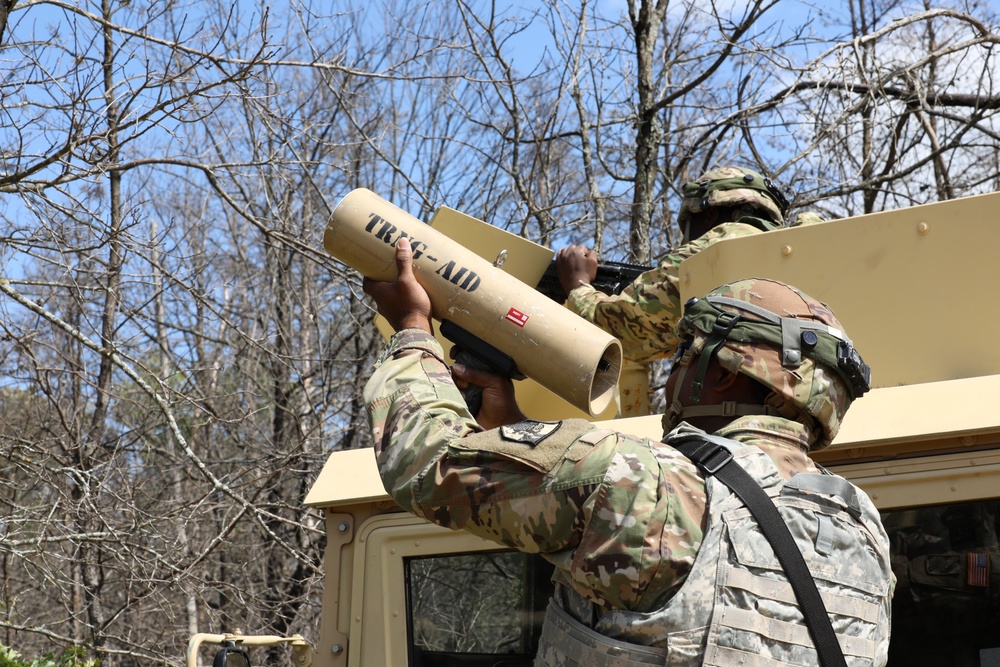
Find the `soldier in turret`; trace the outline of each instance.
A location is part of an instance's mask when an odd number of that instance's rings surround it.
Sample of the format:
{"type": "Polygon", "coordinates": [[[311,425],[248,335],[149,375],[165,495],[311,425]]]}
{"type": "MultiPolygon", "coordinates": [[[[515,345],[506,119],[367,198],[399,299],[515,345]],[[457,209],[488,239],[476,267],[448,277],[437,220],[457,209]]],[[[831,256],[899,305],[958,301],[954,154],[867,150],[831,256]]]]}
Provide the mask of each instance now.
{"type": "Polygon", "coordinates": [[[678,222],[682,235],[682,244],[668,252],[653,269],[642,274],[619,295],[606,295],[590,285],[596,275],[598,260],[596,253],[581,244],[562,248],[557,254],[560,283],[568,295],[567,307],[621,340],[625,358],[642,363],[671,356],[679,343],[673,330],[682,313],[678,273],[681,262],[719,241],[782,228],[789,203],[782,192],[770,179],[752,170],[731,165],[706,172],[699,178],[683,186],[678,222]]]}

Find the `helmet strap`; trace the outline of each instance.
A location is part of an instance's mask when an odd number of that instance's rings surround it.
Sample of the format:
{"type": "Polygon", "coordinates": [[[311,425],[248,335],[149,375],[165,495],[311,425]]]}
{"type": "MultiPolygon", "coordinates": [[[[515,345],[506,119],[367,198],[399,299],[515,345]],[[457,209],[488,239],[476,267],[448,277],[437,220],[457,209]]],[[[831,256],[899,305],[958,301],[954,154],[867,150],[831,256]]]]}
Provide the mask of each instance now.
{"type": "Polygon", "coordinates": [[[728,335],[740,319],[740,315],[727,311],[721,311],[705,344],[700,354],[694,380],[692,384],[691,400],[696,403],[700,402],[708,366],[718,349],[725,344],[728,335]]]}
{"type": "MultiPolygon", "coordinates": [[[[794,317],[782,317],[768,310],[747,302],[727,297],[711,296],[706,299],[715,306],[726,305],[742,309],[753,313],[765,320],[780,326],[781,334],[781,365],[787,369],[797,369],[806,355],[803,347],[805,340],[811,340],[812,346],[816,345],[817,340],[814,335],[809,338],[803,336],[803,332],[809,331],[825,333],[848,345],[852,351],[854,346],[842,331],[819,322],[809,321],[794,317]]],[[[861,393],[868,390],[865,388],[861,393]]]]}
{"type": "MultiPolygon", "coordinates": [[[[770,405],[738,403],[734,401],[725,401],[719,404],[691,406],[684,406],[679,399],[686,374],[690,370],[693,353],[688,348],[675,363],[677,375],[673,393],[662,420],[664,431],[668,431],[685,419],[692,418],[717,416],[726,417],[735,417],[751,415],[758,415],[781,416],[777,408],[770,405]]],[[[708,364],[702,360],[709,358],[704,349],[699,356],[699,362],[697,370],[703,381],[705,370],[708,364]]]]}
{"type": "Polygon", "coordinates": [[[664,431],[672,429],[680,420],[680,413],[684,409],[679,399],[684,379],[690,367],[693,354],[687,344],[678,349],[678,354],[673,363],[671,371],[677,373],[673,394],[670,399],[662,420],[664,431]]]}
{"type": "Polygon", "coordinates": [[[730,417],[735,417],[751,415],[758,415],[781,416],[777,409],[768,405],[738,403],[734,401],[726,401],[718,404],[711,405],[689,406],[681,408],[678,415],[679,420],[691,418],[715,416],[730,417]]]}

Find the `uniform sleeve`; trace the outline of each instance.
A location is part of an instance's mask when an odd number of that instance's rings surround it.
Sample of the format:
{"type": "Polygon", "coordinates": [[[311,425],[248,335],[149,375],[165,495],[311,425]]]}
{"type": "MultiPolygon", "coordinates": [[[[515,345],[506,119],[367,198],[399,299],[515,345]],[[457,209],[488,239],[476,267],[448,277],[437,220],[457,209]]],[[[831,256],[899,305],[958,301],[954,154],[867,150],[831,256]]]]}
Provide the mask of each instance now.
{"type": "Polygon", "coordinates": [[[526,421],[484,432],[479,428],[467,410],[445,364],[439,344],[430,336],[414,330],[395,335],[364,392],[377,448],[380,473],[387,490],[401,507],[440,525],[473,533],[482,538],[531,553],[540,553],[560,569],[577,592],[601,605],[642,610],[674,589],[685,576],[700,541],[704,502],[703,486],[692,464],[670,447],[604,430],[578,418],[553,422],[526,421]]]}
{"type": "Polygon", "coordinates": [[[418,514],[423,499],[414,494],[422,487],[423,477],[431,463],[444,455],[450,442],[481,430],[469,411],[460,392],[453,382],[440,345],[434,337],[420,330],[406,329],[395,334],[377,360],[376,369],[364,388],[364,398],[377,454],[380,473],[386,490],[403,508],[418,514]]]}
{"type": "Polygon", "coordinates": [[[569,293],[566,305],[574,312],[621,340],[624,358],[641,363],[671,356],[679,344],[675,329],[682,314],[682,308],[679,284],[679,267],[683,261],[721,240],[758,232],[751,226],[738,223],[728,223],[718,226],[694,241],[674,249],[667,254],[656,267],[642,274],[618,295],[605,295],[589,285],[581,285],[569,293]]]}
{"type": "Polygon", "coordinates": [[[519,435],[512,427],[512,440],[502,440],[499,430],[483,432],[469,412],[443,360],[441,348],[431,336],[414,330],[395,335],[363,392],[378,452],[379,470],[387,491],[401,507],[442,526],[465,530],[485,538],[529,552],[555,552],[577,545],[586,509],[603,478],[615,447],[607,447],[607,457],[588,457],[588,464],[577,466],[565,456],[581,459],[593,449],[593,444],[577,441],[594,427],[582,420],[546,423],[526,422],[519,435]],[[540,428],[544,437],[528,432],[540,428]]]}

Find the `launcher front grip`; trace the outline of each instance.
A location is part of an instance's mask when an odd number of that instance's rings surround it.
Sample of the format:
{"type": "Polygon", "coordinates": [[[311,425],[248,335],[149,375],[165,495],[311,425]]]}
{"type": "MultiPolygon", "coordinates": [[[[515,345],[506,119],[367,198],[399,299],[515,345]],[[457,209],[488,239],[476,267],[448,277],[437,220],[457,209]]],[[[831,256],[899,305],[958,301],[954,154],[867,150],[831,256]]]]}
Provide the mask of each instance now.
{"type": "Polygon", "coordinates": [[[429,294],[435,319],[451,321],[510,356],[523,374],[592,416],[600,415],[615,396],[622,363],[622,349],[618,340],[493,265],[446,236],[367,189],[356,189],[343,198],[333,211],[324,236],[324,246],[328,253],[371,279],[390,281],[396,277],[394,244],[401,238],[407,238],[412,248],[415,278],[429,294]]]}

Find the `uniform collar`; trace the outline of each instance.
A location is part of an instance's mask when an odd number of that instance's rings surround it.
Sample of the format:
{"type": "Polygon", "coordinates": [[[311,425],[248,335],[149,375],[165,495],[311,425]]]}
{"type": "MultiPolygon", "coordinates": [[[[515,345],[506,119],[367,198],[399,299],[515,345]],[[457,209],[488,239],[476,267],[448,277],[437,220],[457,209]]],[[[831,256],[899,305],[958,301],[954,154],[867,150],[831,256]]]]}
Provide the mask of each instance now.
{"type": "Polygon", "coordinates": [[[777,461],[780,459],[795,468],[814,466],[808,454],[811,435],[810,429],[799,422],[772,416],[747,416],[737,418],[714,434],[729,438],[745,444],[757,446],[777,461]]]}

